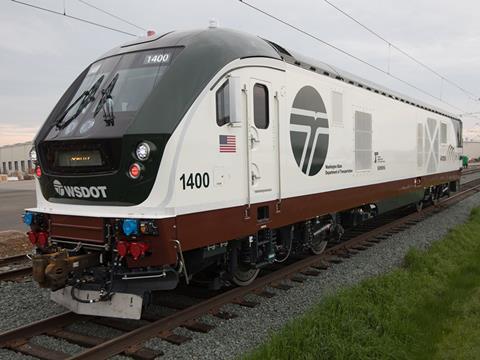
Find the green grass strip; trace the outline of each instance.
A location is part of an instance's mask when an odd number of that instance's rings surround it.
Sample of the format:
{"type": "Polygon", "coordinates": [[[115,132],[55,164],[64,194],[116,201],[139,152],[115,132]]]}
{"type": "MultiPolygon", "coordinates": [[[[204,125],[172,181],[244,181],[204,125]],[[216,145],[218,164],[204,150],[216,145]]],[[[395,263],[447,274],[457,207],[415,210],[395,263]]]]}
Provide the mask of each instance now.
{"type": "Polygon", "coordinates": [[[252,353],[247,355],[246,359],[480,359],[480,209],[474,209],[468,222],[455,228],[442,240],[435,243],[426,251],[413,249],[408,252],[404,266],[385,275],[369,279],[352,288],[343,290],[335,295],[328,297],[301,317],[292,321],[252,353]]]}

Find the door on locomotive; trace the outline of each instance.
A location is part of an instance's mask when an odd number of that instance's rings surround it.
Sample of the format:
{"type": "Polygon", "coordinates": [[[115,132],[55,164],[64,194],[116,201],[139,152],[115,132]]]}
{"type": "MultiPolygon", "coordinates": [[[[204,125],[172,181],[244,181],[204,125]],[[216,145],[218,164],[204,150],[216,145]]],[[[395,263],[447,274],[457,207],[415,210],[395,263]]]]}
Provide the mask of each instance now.
{"type": "Polygon", "coordinates": [[[250,78],[248,83],[247,100],[248,104],[247,109],[247,117],[248,139],[247,143],[249,194],[250,202],[253,203],[276,199],[280,199],[280,157],[279,136],[280,116],[284,98],[280,93],[281,84],[279,84],[277,71],[266,69],[262,69],[262,78],[250,78]]]}

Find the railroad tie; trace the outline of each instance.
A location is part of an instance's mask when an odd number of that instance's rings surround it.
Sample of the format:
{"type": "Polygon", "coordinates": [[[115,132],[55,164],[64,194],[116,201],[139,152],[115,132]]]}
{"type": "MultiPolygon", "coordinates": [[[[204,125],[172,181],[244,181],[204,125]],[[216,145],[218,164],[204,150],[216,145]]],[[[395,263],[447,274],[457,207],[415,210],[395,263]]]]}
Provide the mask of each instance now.
{"type": "Polygon", "coordinates": [[[214,310],[210,312],[211,314],[211,315],[223,320],[228,320],[233,319],[238,317],[238,315],[234,313],[224,311],[214,310]]]}
{"type": "Polygon", "coordinates": [[[29,355],[42,360],[63,360],[68,358],[72,355],[59,351],[49,349],[45,347],[27,342],[16,345],[9,347],[11,350],[19,352],[25,355],[29,355]]]}
{"type": "Polygon", "coordinates": [[[302,275],[311,276],[319,276],[320,274],[320,272],[315,270],[309,269],[305,270],[301,272],[302,275]]]}
{"type": "Polygon", "coordinates": [[[297,275],[293,275],[295,276],[291,276],[290,279],[291,281],[299,283],[302,283],[306,281],[306,277],[297,275]]]}
{"type": "Polygon", "coordinates": [[[191,320],[193,321],[189,321],[182,325],[182,327],[194,332],[207,333],[213,329],[215,328],[215,326],[196,320],[191,320]]]}
{"type": "Polygon", "coordinates": [[[327,263],[323,262],[316,264],[312,266],[314,268],[318,270],[326,270],[330,267],[329,266],[327,263]]]}
{"type": "Polygon", "coordinates": [[[159,338],[175,345],[180,345],[191,340],[191,338],[186,336],[176,334],[170,331],[162,331],[158,336],[159,338]]]}
{"type": "Polygon", "coordinates": [[[232,303],[235,304],[245,307],[253,308],[259,305],[259,303],[257,302],[247,300],[243,298],[233,299],[232,303]]]}
{"type": "Polygon", "coordinates": [[[285,291],[290,290],[294,286],[283,283],[272,283],[270,286],[273,288],[285,291]]]}
{"type": "Polygon", "coordinates": [[[275,296],[276,294],[274,292],[270,292],[264,289],[262,289],[260,290],[254,291],[254,294],[261,297],[267,298],[271,298],[275,296]]]}
{"type": "Polygon", "coordinates": [[[158,357],[164,355],[164,352],[160,350],[155,350],[143,347],[143,344],[142,347],[132,347],[124,351],[123,353],[127,356],[131,357],[136,360],[153,360],[158,357]]]}

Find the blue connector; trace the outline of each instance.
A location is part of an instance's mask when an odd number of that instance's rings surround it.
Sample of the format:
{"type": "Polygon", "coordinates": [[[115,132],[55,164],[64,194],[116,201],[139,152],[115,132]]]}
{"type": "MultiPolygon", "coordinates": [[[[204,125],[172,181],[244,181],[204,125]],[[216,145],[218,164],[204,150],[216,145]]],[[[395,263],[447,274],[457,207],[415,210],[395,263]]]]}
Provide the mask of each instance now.
{"type": "Polygon", "coordinates": [[[28,226],[30,226],[33,222],[33,213],[26,211],[23,215],[23,222],[28,226]]]}
{"type": "Polygon", "coordinates": [[[139,221],[134,219],[125,219],[122,226],[124,234],[127,236],[134,235],[138,235],[139,221]]]}

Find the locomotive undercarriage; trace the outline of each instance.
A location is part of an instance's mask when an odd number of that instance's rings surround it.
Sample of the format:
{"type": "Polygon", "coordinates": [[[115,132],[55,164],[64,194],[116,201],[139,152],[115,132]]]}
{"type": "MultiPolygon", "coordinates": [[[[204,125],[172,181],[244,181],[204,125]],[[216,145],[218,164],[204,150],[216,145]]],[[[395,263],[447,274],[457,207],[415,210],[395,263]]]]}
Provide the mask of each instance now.
{"type": "MultiPolygon", "coordinates": [[[[224,244],[216,250],[222,253],[216,258],[211,258],[210,262],[216,264],[210,267],[208,274],[212,287],[217,288],[232,283],[236,285],[243,286],[250,284],[257,276],[261,268],[274,263],[280,263],[286,261],[290,256],[308,253],[321,254],[329,245],[340,242],[345,229],[357,226],[363,222],[380,215],[379,209],[376,204],[368,204],[356,208],[333,214],[318,217],[277,229],[262,228],[257,234],[224,244]]],[[[437,204],[440,198],[450,195],[450,191],[458,191],[459,183],[447,183],[426,188],[416,205],[419,211],[424,205],[437,204]]]]}

